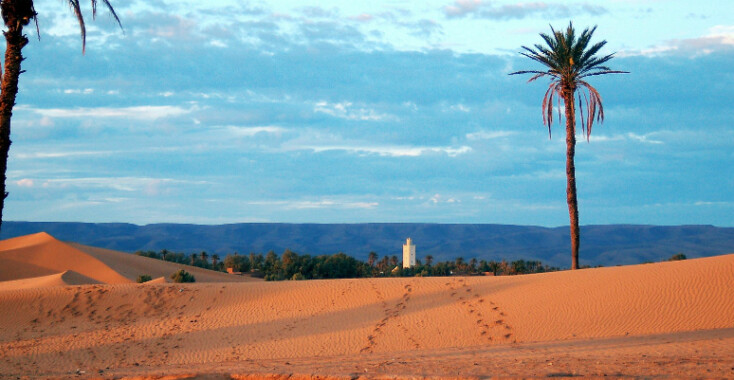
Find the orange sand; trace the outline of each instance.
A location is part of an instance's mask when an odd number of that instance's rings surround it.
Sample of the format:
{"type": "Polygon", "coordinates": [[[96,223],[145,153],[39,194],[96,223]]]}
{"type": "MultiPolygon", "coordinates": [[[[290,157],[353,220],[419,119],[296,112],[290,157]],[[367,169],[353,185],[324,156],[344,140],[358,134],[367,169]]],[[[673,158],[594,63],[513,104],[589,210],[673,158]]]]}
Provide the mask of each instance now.
{"type": "MultiPolygon", "coordinates": [[[[475,377],[618,376],[734,377],[734,255],[674,262],[508,277],[464,277],[359,279],[288,282],[215,282],[188,284],[130,284],[143,268],[155,278],[160,273],[129,260],[146,259],[146,265],[171,264],[125,254],[58,242],[49,236],[40,234],[0,242],[0,281],[0,321],[0,378],[119,377],[161,378],[263,378],[270,374],[298,377],[373,378],[475,377]],[[83,282],[86,277],[104,284],[61,286],[83,282]],[[44,277],[28,280],[28,273],[44,277]]],[[[221,273],[222,281],[243,278],[221,273]]]]}

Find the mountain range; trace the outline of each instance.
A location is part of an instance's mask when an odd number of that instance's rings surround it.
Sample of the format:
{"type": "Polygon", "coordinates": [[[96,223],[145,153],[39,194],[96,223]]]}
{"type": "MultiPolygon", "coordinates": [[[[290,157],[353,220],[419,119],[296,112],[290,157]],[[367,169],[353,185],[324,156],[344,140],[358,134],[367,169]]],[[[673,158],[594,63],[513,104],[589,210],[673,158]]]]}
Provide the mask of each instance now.
{"type": "MultiPolygon", "coordinates": [[[[364,261],[371,250],[382,255],[402,255],[402,245],[409,236],[416,246],[418,259],[432,254],[435,261],[453,260],[458,257],[491,260],[539,260],[546,264],[564,268],[570,266],[569,227],[551,227],[481,224],[376,223],[358,224],[311,224],[251,223],[216,225],[172,224],[159,224],[139,225],[122,223],[26,222],[9,221],[3,222],[0,238],[5,239],[45,231],[60,240],[126,252],[166,249],[177,252],[192,253],[204,251],[221,255],[232,253],[265,253],[271,250],[281,254],[287,248],[299,254],[321,255],[342,252],[364,261]]],[[[623,265],[665,260],[675,254],[682,253],[691,258],[734,253],[734,228],[704,225],[668,226],[636,225],[590,225],[581,227],[581,242],[580,257],[582,265],[623,265]]]]}

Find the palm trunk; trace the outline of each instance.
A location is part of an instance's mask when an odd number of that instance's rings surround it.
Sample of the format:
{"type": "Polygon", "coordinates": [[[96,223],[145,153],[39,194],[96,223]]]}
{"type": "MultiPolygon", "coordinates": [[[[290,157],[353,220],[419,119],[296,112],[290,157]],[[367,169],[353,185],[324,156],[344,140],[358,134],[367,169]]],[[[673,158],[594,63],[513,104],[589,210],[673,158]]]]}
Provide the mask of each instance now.
{"type": "Polygon", "coordinates": [[[563,91],[565,107],[566,131],[566,142],[567,146],[566,163],[567,187],[567,202],[569,211],[570,223],[570,231],[572,262],[571,269],[579,269],[579,264],[578,260],[579,252],[579,245],[580,239],[577,194],[575,174],[575,163],[574,163],[576,139],[575,138],[575,119],[574,96],[574,89],[565,87],[563,91]]]}
{"type": "Polygon", "coordinates": [[[0,90],[0,171],[1,175],[0,192],[0,228],[2,225],[2,214],[4,207],[4,202],[8,195],[6,191],[6,177],[8,156],[11,143],[10,136],[12,111],[15,104],[16,97],[18,90],[18,81],[21,70],[21,63],[23,59],[21,52],[22,48],[28,43],[28,39],[22,34],[23,25],[17,22],[15,27],[10,27],[4,33],[6,41],[6,48],[4,66],[4,70],[0,90]]]}

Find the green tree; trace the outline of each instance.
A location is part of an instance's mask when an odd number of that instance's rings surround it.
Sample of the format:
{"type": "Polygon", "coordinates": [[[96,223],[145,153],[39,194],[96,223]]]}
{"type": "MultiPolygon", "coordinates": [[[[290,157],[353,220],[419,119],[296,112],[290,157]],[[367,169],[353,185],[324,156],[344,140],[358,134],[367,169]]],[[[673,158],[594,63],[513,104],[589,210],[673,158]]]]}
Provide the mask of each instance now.
{"type": "Polygon", "coordinates": [[[672,261],[685,260],[687,259],[687,256],[685,254],[681,253],[677,253],[669,258],[668,261],[672,261]]]}
{"type": "Polygon", "coordinates": [[[529,82],[542,78],[549,77],[551,81],[543,99],[542,108],[543,121],[548,127],[550,137],[554,108],[554,97],[558,96],[558,102],[563,101],[565,108],[566,132],[566,155],[567,201],[569,211],[572,260],[572,269],[579,269],[578,257],[580,238],[577,194],[574,163],[576,140],[576,118],[575,101],[579,90],[578,100],[582,130],[588,142],[594,121],[603,122],[604,116],[601,94],[585,80],[586,77],[627,72],[612,70],[604,64],[612,59],[614,54],[600,56],[596,55],[606,43],[605,40],[590,46],[591,38],[597,27],[585,29],[578,38],[571,22],[565,32],[557,31],[551,27],[552,35],[540,34],[546,45],[536,44],[531,48],[524,46],[522,55],[547,67],[546,71],[530,70],[519,71],[509,74],[533,74],[529,82]],[[586,116],[583,115],[586,107],[586,116]]]}
{"type": "Polygon", "coordinates": [[[225,268],[233,268],[233,271],[238,272],[249,272],[251,264],[247,256],[237,255],[236,253],[232,255],[227,255],[225,258],[223,263],[225,268]]]}
{"type": "Polygon", "coordinates": [[[256,254],[252,252],[249,255],[249,259],[253,270],[254,269],[261,270],[263,266],[264,259],[261,253],[256,254]]]}
{"type": "Polygon", "coordinates": [[[271,271],[280,267],[280,261],[277,255],[274,251],[271,250],[266,254],[264,262],[264,268],[263,268],[266,272],[271,271]]]}
{"type": "MultiPolygon", "coordinates": [[[[12,113],[18,91],[18,85],[19,77],[22,72],[20,63],[23,61],[22,50],[29,42],[28,38],[23,34],[23,28],[33,20],[36,24],[36,28],[38,33],[37,14],[35,10],[33,0],[1,0],[0,9],[6,29],[4,33],[6,44],[4,67],[0,88],[0,172],[2,176],[0,183],[0,227],[2,223],[2,214],[4,207],[4,202],[8,195],[6,191],[6,180],[7,164],[10,145],[11,121],[12,113]]],[[[84,19],[80,7],[79,0],[69,0],[68,2],[78,20],[81,31],[82,45],[82,53],[84,53],[86,44],[86,31],[84,19]]],[[[108,0],[100,0],[108,9],[122,29],[120,21],[108,0]]],[[[96,17],[96,10],[97,0],[91,0],[93,18],[96,17]]]]}

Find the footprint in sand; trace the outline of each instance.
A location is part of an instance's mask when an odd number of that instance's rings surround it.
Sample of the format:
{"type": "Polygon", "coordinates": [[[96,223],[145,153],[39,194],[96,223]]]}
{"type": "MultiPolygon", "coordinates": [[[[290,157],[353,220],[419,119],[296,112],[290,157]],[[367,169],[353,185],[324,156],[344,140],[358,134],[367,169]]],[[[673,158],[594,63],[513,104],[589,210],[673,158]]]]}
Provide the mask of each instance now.
{"type": "MultiPolygon", "coordinates": [[[[407,308],[412,290],[412,286],[408,284],[404,286],[405,292],[397,303],[392,307],[388,307],[387,303],[383,295],[377,288],[374,283],[371,282],[371,287],[375,292],[383,307],[384,318],[381,319],[374,327],[371,335],[367,335],[367,344],[359,352],[365,352],[372,353],[376,344],[376,339],[383,333],[382,328],[386,326],[391,320],[400,316],[401,312],[407,308]]],[[[411,336],[406,337],[416,349],[420,347],[417,341],[411,336]]],[[[400,323],[396,326],[399,327],[404,334],[409,335],[409,330],[400,323]]]]}

